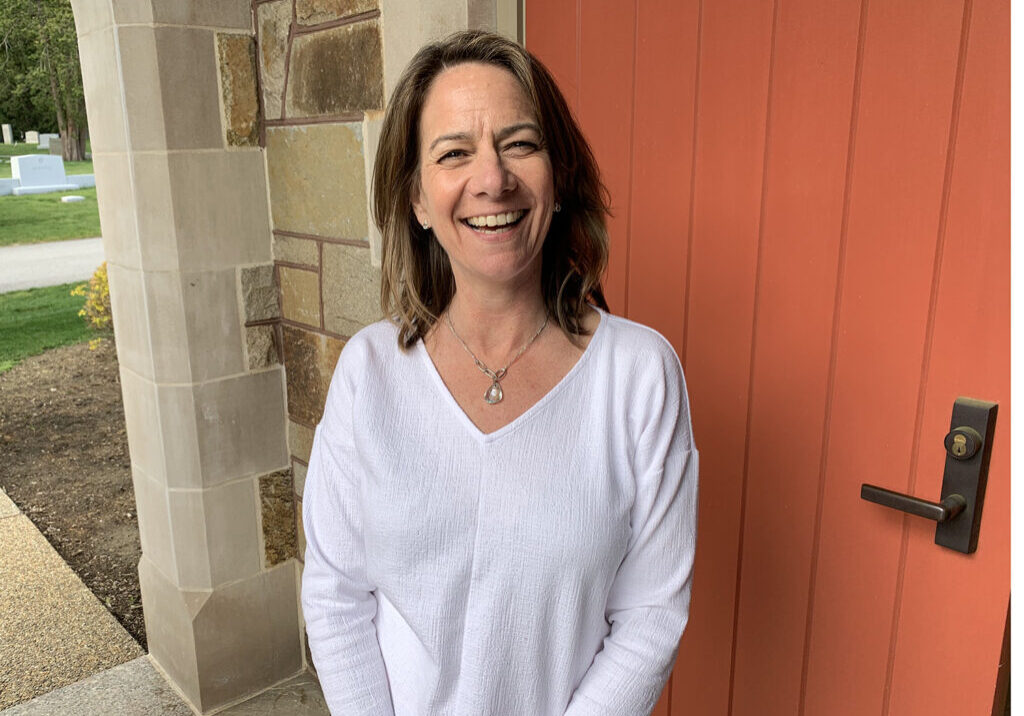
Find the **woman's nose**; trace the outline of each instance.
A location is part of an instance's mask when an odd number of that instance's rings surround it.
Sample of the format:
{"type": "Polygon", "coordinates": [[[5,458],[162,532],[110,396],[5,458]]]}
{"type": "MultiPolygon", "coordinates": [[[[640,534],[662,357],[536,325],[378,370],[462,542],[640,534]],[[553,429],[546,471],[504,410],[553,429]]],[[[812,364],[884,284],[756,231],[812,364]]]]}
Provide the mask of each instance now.
{"type": "Polygon", "coordinates": [[[499,153],[495,151],[478,152],[474,168],[471,190],[476,194],[497,197],[515,188],[515,177],[506,165],[499,153]]]}

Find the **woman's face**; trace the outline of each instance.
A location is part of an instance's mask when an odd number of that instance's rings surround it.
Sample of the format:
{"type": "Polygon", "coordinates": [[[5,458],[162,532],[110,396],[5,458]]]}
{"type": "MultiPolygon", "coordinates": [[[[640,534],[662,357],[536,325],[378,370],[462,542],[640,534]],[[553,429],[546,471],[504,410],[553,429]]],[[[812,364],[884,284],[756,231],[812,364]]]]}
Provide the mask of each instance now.
{"type": "Polygon", "coordinates": [[[496,285],[523,284],[540,279],[541,249],[550,224],[554,202],[553,172],[532,105],[512,74],[497,66],[466,62],[441,72],[428,90],[420,118],[419,183],[411,199],[419,223],[428,223],[449,257],[457,284],[464,285],[466,281],[496,285]]]}

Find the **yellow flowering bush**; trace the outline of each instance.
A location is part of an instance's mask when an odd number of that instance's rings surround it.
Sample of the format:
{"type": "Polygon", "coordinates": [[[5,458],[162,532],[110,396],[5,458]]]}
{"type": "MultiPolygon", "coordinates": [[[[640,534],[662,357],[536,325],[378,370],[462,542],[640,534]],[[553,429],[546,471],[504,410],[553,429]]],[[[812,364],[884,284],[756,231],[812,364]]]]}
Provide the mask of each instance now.
{"type": "MultiPolygon", "coordinates": [[[[111,308],[106,262],[104,262],[96,270],[88,283],[77,286],[71,291],[71,295],[87,298],[77,314],[85,319],[90,328],[112,337],[111,308]]],[[[90,348],[95,350],[104,338],[99,337],[90,341],[90,348]]]]}

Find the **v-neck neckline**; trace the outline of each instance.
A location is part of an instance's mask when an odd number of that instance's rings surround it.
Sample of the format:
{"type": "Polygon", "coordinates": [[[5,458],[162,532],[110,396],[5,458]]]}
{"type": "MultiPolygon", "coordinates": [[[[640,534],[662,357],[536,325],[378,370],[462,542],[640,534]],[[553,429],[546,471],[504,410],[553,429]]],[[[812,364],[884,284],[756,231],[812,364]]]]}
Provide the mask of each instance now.
{"type": "Polygon", "coordinates": [[[582,354],[575,363],[557,383],[536,401],[511,421],[491,432],[483,432],[473,421],[455,398],[441,376],[422,339],[418,341],[413,349],[418,352],[425,369],[430,375],[443,399],[456,414],[466,430],[480,442],[489,443],[508,434],[527,421],[555,397],[582,369],[603,334],[608,314],[599,308],[592,306],[599,316],[599,322],[582,354]]]}

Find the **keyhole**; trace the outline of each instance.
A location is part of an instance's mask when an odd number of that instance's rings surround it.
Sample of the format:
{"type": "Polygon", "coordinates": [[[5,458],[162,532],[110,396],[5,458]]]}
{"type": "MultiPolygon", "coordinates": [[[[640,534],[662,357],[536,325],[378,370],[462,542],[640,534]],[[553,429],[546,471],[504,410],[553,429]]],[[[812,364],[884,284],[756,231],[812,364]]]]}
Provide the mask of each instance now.
{"type": "Polygon", "coordinates": [[[957,433],[953,438],[953,442],[951,450],[954,455],[958,457],[962,457],[967,453],[966,436],[957,433]]]}

